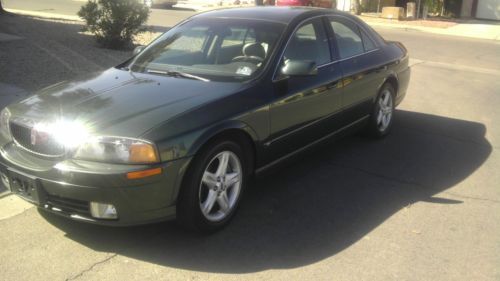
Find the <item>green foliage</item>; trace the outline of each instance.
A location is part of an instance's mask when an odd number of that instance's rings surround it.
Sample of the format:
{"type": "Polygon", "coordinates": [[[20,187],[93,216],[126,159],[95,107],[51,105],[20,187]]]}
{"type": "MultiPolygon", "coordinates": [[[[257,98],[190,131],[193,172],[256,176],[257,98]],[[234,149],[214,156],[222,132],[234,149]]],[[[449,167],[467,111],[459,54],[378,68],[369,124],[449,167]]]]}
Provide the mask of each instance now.
{"type": "Polygon", "coordinates": [[[104,47],[116,49],[131,46],[133,36],[145,30],[142,26],[147,20],[149,16],[149,9],[137,0],[90,0],[78,11],[78,16],[85,20],[86,24],[85,29],[95,35],[97,42],[104,47]]]}

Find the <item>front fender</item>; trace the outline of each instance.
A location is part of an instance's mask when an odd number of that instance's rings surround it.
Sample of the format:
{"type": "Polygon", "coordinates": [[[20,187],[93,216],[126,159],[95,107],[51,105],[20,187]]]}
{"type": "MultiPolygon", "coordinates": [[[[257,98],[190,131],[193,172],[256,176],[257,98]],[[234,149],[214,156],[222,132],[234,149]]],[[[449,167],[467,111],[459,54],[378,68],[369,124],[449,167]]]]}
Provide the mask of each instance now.
{"type": "Polygon", "coordinates": [[[162,162],[170,161],[182,158],[194,156],[204,144],[217,135],[225,131],[235,129],[245,132],[253,141],[258,141],[257,135],[252,128],[242,121],[238,120],[227,120],[208,127],[201,128],[157,143],[160,155],[160,158],[162,162]]]}

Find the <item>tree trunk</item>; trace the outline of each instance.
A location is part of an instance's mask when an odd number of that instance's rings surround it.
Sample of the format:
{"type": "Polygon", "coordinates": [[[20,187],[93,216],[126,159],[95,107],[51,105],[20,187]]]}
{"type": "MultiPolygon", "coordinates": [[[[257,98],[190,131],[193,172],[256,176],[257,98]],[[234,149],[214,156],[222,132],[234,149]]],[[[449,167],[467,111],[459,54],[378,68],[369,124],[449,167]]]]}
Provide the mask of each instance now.
{"type": "Polygon", "coordinates": [[[361,15],[361,7],[360,0],[354,0],[354,13],[357,15],[361,15]]]}
{"type": "Polygon", "coordinates": [[[5,12],[3,8],[1,0],[0,1],[0,14],[1,14],[5,12]]]}

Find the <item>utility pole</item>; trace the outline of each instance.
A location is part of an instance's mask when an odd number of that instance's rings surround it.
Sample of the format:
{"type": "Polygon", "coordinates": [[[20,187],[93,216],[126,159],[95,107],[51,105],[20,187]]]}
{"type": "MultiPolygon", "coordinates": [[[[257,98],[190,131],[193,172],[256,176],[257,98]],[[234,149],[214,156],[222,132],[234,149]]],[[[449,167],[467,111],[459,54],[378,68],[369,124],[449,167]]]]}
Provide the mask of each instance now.
{"type": "Polygon", "coordinates": [[[419,19],[420,12],[421,0],[418,0],[417,4],[416,19],[419,19]]]}
{"type": "Polygon", "coordinates": [[[381,0],[378,0],[377,9],[377,14],[380,14],[380,4],[381,0]]]}

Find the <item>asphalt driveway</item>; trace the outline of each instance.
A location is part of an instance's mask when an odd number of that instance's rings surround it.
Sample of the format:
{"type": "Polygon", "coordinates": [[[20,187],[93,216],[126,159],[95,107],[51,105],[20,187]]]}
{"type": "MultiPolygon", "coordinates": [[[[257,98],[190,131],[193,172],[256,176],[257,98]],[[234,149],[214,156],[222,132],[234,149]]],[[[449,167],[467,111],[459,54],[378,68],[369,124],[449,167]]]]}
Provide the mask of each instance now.
{"type": "MultiPolygon", "coordinates": [[[[405,43],[412,56],[412,79],[407,97],[397,112],[392,134],[383,140],[370,140],[356,135],[315,148],[287,162],[255,181],[247,192],[237,216],[228,228],[211,236],[201,236],[186,232],[173,223],[167,223],[127,228],[107,228],[74,222],[41,212],[13,196],[0,198],[0,277],[5,280],[130,280],[365,280],[500,280],[500,246],[500,153],[500,111],[500,63],[499,43],[487,41],[442,37],[404,30],[379,29],[384,37],[405,43]]],[[[0,82],[28,90],[33,90],[62,80],[75,78],[83,72],[96,71],[111,66],[130,54],[95,48],[90,39],[78,33],[78,27],[26,18],[11,18],[7,26],[0,17],[0,32],[22,37],[24,41],[10,41],[0,43],[0,82]]]]}

